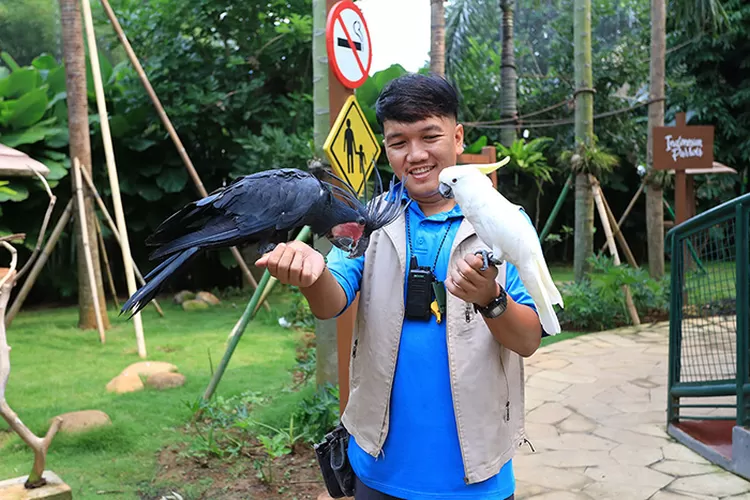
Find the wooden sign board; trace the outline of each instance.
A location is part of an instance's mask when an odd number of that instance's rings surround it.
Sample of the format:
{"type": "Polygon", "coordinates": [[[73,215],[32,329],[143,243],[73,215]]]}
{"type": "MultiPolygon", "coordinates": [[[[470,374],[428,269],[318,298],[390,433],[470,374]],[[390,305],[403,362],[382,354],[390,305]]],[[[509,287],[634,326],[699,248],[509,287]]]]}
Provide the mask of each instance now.
{"type": "Polygon", "coordinates": [[[668,170],[683,171],[687,169],[695,169],[712,168],[713,160],[714,126],[686,126],[685,121],[685,113],[679,113],[676,117],[676,127],[654,127],[653,132],[653,168],[657,170],[668,170]]]}

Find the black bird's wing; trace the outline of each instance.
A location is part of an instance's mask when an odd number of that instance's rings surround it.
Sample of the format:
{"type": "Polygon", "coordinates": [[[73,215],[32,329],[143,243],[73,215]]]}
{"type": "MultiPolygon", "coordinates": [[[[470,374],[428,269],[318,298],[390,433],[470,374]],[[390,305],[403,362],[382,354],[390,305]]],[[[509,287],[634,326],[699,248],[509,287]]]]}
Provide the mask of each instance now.
{"type": "Polygon", "coordinates": [[[315,214],[317,206],[325,197],[326,192],[319,181],[304,171],[293,169],[269,170],[239,178],[229,185],[200,200],[189,204],[163,222],[147,240],[146,244],[159,247],[152,253],[152,258],[159,258],[192,247],[204,247],[230,246],[240,242],[256,242],[275,232],[287,232],[304,225],[309,217],[315,214]]]}

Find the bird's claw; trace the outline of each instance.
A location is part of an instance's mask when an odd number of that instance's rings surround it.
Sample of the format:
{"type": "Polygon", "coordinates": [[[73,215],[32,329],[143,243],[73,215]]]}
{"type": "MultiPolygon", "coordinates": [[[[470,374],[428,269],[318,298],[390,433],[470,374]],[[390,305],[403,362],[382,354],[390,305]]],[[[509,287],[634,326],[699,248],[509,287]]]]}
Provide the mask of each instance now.
{"type": "Polygon", "coordinates": [[[479,271],[483,271],[487,270],[490,264],[497,266],[503,265],[503,261],[496,259],[490,251],[486,250],[480,250],[476,252],[475,251],[475,255],[481,255],[483,262],[483,264],[479,271]]]}
{"type": "Polygon", "coordinates": [[[274,250],[277,245],[276,243],[272,242],[265,242],[267,243],[263,243],[259,244],[258,249],[258,253],[262,255],[264,255],[274,250]]]}

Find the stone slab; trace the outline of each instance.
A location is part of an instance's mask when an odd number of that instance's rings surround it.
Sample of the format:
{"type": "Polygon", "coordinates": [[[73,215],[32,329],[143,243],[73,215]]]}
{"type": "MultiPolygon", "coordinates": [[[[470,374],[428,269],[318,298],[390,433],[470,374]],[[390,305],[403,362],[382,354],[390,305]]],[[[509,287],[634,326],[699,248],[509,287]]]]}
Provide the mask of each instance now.
{"type": "Polygon", "coordinates": [[[22,476],[8,480],[0,481],[0,499],[5,500],[72,500],[72,492],[70,486],[63,482],[61,478],[52,471],[45,470],[43,476],[47,481],[47,485],[33,489],[25,489],[24,484],[29,475],[22,476]]]}

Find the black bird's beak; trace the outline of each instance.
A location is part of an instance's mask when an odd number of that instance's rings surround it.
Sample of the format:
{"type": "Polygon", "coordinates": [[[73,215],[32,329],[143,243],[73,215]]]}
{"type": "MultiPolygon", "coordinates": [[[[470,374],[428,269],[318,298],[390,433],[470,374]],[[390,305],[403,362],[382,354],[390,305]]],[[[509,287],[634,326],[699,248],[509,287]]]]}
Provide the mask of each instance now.
{"type": "Polygon", "coordinates": [[[453,197],[453,193],[452,189],[448,184],[444,183],[441,182],[438,189],[440,194],[443,198],[450,199],[454,198],[453,197]]]}
{"type": "Polygon", "coordinates": [[[329,237],[331,243],[337,248],[345,252],[350,252],[354,249],[355,244],[353,239],[349,237],[329,237]]]}
{"type": "Polygon", "coordinates": [[[363,256],[369,244],[369,236],[363,235],[358,241],[356,245],[350,251],[347,258],[357,258],[363,256]]]}

